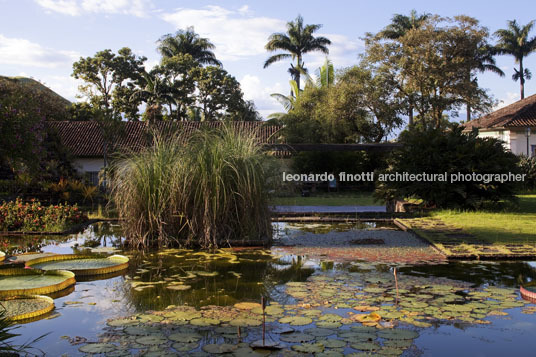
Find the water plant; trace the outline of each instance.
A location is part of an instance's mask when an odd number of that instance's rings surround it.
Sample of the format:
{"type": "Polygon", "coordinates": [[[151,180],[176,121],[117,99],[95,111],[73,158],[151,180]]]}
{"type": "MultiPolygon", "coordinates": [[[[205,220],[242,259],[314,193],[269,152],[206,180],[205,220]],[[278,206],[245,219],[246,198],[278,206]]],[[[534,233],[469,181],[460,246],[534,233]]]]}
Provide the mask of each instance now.
{"type": "Polygon", "coordinates": [[[179,245],[213,248],[231,240],[262,240],[271,238],[270,215],[267,202],[266,176],[264,166],[266,158],[254,132],[239,131],[225,126],[217,130],[200,130],[188,137],[183,134],[168,136],[155,133],[153,146],[138,153],[133,153],[115,162],[112,183],[112,194],[129,243],[136,247],[179,245]]]}

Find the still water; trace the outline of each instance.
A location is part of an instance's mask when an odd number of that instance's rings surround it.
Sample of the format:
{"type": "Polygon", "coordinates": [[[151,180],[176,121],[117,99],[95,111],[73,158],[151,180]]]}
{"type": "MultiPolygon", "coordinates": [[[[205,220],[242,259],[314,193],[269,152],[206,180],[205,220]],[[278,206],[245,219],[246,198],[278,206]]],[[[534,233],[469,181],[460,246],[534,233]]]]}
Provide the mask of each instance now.
{"type": "MultiPolygon", "coordinates": [[[[286,341],[285,355],[298,352],[311,353],[322,344],[323,355],[360,354],[379,352],[384,355],[425,356],[500,356],[517,354],[534,355],[536,350],[535,328],[536,324],[535,305],[523,302],[518,295],[519,282],[526,283],[536,278],[536,269],[533,262],[431,262],[427,264],[395,263],[337,260],[328,256],[308,255],[306,249],[297,254],[280,246],[269,250],[252,249],[220,250],[211,253],[174,249],[142,254],[121,251],[121,235],[118,225],[106,223],[91,226],[83,233],[66,237],[19,237],[11,240],[13,252],[34,251],[61,253],[79,252],[89,247],[100,249],[119,249],[119,253],[130,257],[130,265],[127,270],[108,276],[91,279],[78,279],[73,289],[54,296],[56,309],[44,319],[19,325],[15,342],[20,344],[46,334],[35,346],[50,356],[69,355],[85,355],[78,349],[86,342],[108,342],[122,344],[123,354],[152,354],[178,353],[170,344],[149,347],[132,342],[133,338],[124,332],[126,327],[110,327],[106,321],[131,316],[160,315],[163,310],[187,306],[217,311],[216,306],[229,307],[241,302],[259,302],[262,295],[275,312],[268,319],[268,327],[275,329],[284,326],[314,338],[296,342],[282,334],[272,333],[270,339],[286,341]],[[368,327],[362,325],[357,315],[369,314],[373,311],[381,316],[384,326],[368,327]],[[409,339],[387,331],[406,329],[415,334],[409,339]],[[170,289],[174,284],[188,285],[188,290],[170,289]],[[342,343],[324,342],[336,339],[342,343]]],[[[195,326],[203,338],[192,351],[179,354],[203,354],[203,344],[237,343],[227,335],[211,334],[216,326],[195,326]]],[[[278,223],[276,238],[311,231],[311,227],[278,223]]],[[[386,225],[336,226],[326,229],[325,225],[316,234],[364,229],[393,228],[386,225]]],[[[183,321],[178,327],[171,324],[155,326],[135,325],[156,330],[164,340],[173,332],[182,331],[183,321]]],[[[261,326],[251,326],[244,329],[250,336],[244,339],[248,343],[260,336],[261,326]]],[[[225,325],[230,320],[213,313],[219,324],[225,325]]]]}

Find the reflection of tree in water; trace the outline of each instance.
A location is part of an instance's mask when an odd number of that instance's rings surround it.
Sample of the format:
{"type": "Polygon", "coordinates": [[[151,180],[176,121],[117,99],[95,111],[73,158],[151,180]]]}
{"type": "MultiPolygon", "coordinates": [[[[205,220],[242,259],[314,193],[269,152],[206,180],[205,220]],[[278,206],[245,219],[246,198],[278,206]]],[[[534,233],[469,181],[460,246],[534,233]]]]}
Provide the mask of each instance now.
{"type": "Polygon", "coordinates": [[[315,271],[304,267],[302,257],[297,257],[291,262],[283,262],[276,260],[270,255],[256,253],[255,251],[237,252],[239,264],[230,264],[226,259],[208,260],[197,259],[192,255],[187,255],[183,258],[178,258],[174,256],[153,254],[136,254],[131,260],[128,274],[133,280],[127,280],[122,286],[122,292],[131,305],[138,311],[144,311],[150,309],[162,309],[170,305],[187,305],[199,307],[209,305],[231,305],[241,301],[260,301],[262,295],[273,300],[281,294],[274,288],[289,281],[303,281],[315,271]],[[177,276],[185,276],[189,274],[195,274],[196,271],[217,272],[216,276],[197,276],[192,279],[183,279],[184,284],[192,286],[190,290],[180,291],[166,289],[167,278],[175,281],[180,280],[177,276]],[[132,281],[154,282],[154,287],[136,291],[131,285],[132,281]],[[139,280],[133,278],[139,275],[139,280]]]}
{"type": "Polygon", "coordinates": [[[120,247],[122,242],[122,237],[120,231],[120,227],[109,222],[99,222],[101,223],[90,225],[82,234],[86,236],[85,241],[83,245],[85,247],[106,247],[111,246],[116,247],[120,247]]]}
{"type": "Polygon", "coordinates": [[[399,271],[408,275],[413,275],[435,277],[443,277],[473,283],[476,287],[485,284],[517,288],[522,284],[536,281],[536,268],[532,267],[526,262],[452,262],[448,264],[432,265],[428,265],[400,268],[399,271]]]}

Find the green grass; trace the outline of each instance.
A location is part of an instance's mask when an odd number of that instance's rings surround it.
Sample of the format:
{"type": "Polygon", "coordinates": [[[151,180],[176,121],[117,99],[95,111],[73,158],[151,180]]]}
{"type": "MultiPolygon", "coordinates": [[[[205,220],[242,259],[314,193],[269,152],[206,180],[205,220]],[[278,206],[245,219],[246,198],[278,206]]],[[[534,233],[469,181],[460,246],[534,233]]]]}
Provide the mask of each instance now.
{"type": "Polygon", "coordinates": [[[316,193],[309,197],[294,196],[290,197],[275,197],[270,200],[270,205],[281,205],[304,206],[375,206],[384,205],[384,202],[375,202],[371,192],[334,192],[332,193],[316,193]]]}
{"type": "Polygon", "coordinates": [[[445,224],[460,227],[466,232],[472,234],[481,239],[495,244],[514,243],[536,243],[536,194],[527,194],[523,195],[519,195],[519,207],[494,212],[492,211],[467,212],[451,210],[439,210],[432,213],[432,217],[441,219],[445,224]]]}

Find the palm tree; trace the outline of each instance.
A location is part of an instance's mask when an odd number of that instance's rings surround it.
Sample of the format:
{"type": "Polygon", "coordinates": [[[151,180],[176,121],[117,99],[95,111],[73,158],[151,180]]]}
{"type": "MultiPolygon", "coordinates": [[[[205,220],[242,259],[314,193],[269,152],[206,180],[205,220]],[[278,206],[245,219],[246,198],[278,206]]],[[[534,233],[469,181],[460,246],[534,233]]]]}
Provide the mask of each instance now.
{"type": "Polygon", "coordinates": [[[195,32],[193,27],[189,27],[184,30],[179,30],[174,34],[166,34],[157,41],[158,45],[157,50],[165,59],[180,54],[190,54],[198,63],[203,64],[221,66],[221,62],[217,60],[215,54],[211,51],[216,47],[206,38],[202,38],[195,32]]]}
{"type": "Polygon", "coordinates": [[[382,38],[390,39],[395,40],[403,37],[406,33],[412,29],[417,29],[432,15],[428,13],[417,14],[416,10],[412,10],[408,16],[400,14],[394,14],[391,20],[391,24],[385,27],[378,35],[382,38]]]}
{"type": "MultiPolygon", "coordinates": [[[[476,83],[478,79],[471,72],[475,71],[481,73],[488,72],[492,72],[504,78],[505,74],[499,67],[496,66],[496,62],[494,57],[497,53],[495,48],[486,44],[479,47],[476,51],[473,64],[474,66],[469,73],[469,81],[476,83]]],[[[470,98],[466,100],[467,121],[471,121],[471,107],[470,98]]]]}
{"type": "Polygon", "coordinates": [[[170,92],[169,85],[165,84],[165,79],[160,77],[156,74],[143,71],[142,75],[144,82],[131,96],[132,99],[140,99],[147,103],[146,114],[147,112],[147,118],[151,123],[156,121],[162,114],[162,104],[167,103],[173,103],[174,99],[170,92]]]}
{"type": "MultiPolygon", "coordinates": [[[[423,24],[431,15],[430,13],[417,14],[417,10],[413,9],[408,16],[400,14],[394,14],[389,25],[385,27],[382,31],[378,33],[378,37],[392,40],[396,40],[402,37],[412,30],[420,28],[423,24]]],[[[414,105],[412,95],[408,93],[408,99],[409,105],[408,109],[409,125],[411,127],[414,121],[413,114],[413,109],[414,105]]]]}
{"type": "Polygon", "coordinates": [[[531,79],[531,72],[523,66],[523,59],[536,50],[536,37],[529,38],[528,36],[534,25],[534,21],[530,21],[527,25],[521,26],[514,20],[508,21],[508,29],[500,29],[495,32],[495,34],[499,39],[496,48],[498,54],[505,54],[514,56],[515,62],[519,64],[519,69],[514,69],[515,73],[511,76],[514,81],[520,80],[520,89],[521,99],[524,99],[524,89],[525,79],[531,79]]]}
{"type": "Polygon", "coordinates": [[[324,37],[314,37],[312,34],[321,28],[321,24],[308,25],[304,25],[302,16],[298,15],[296,19],[287,23],[287,33],[274,33],[269,37],[268,42],[265,47],[268,51],[272,52],[280,50],[285,52],[273,55],[266,60],[264,67],[265,68],[274,63],[284,59],[291,58],[296,61],[296,65],[292,64],[289,70],[298,87],[300,87],[300,76],[305,69],[303,59],[303,55],[309,52],[318,51],[328,54],[329,52],[327,46],[331,44],[330,40],[324,37]]]}

